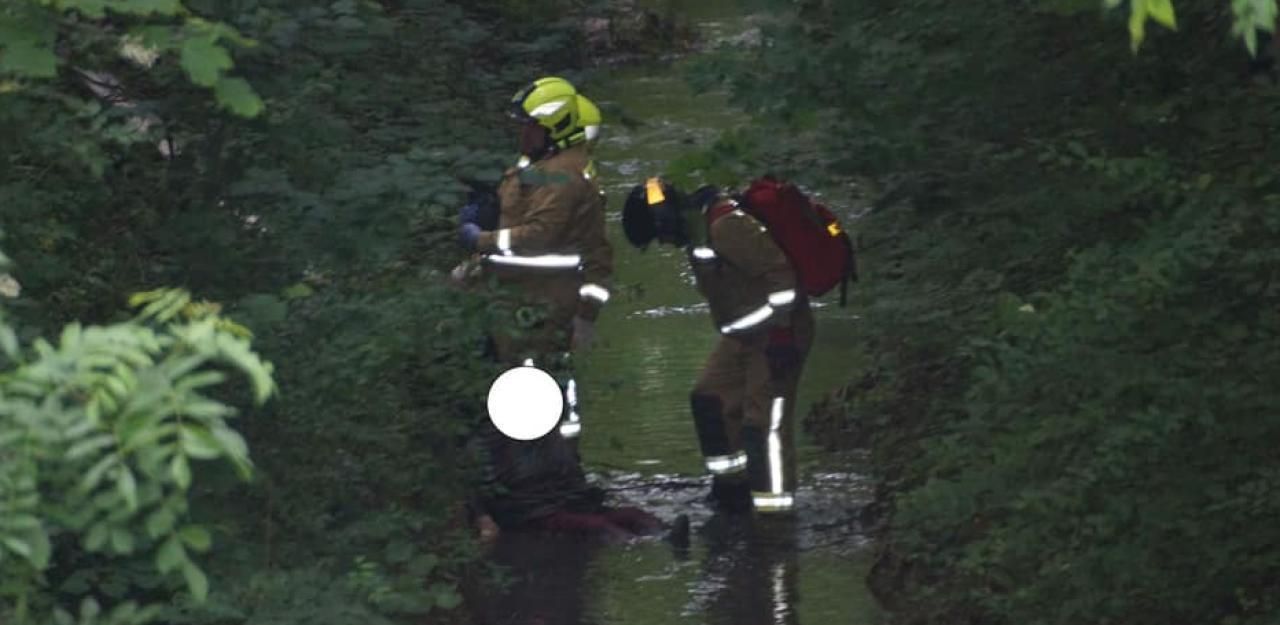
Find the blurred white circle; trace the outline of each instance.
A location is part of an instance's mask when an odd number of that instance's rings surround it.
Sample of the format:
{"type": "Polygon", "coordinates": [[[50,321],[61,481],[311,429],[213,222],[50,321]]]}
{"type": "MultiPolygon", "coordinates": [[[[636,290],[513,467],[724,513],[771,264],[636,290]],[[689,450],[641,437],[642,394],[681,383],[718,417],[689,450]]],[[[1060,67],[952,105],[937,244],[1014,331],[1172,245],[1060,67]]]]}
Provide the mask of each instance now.
{"type": "Polygon", "coordinates": [[[539,439],[554,429],[560,420],[565,402],[560,388],[552,376],[546,372],[533,366],[520,366],[508,370],[499,376],[491,386],[487,401],[489,416],[494,425],[505,435],[513,439],[526,441],[539,439]]]}

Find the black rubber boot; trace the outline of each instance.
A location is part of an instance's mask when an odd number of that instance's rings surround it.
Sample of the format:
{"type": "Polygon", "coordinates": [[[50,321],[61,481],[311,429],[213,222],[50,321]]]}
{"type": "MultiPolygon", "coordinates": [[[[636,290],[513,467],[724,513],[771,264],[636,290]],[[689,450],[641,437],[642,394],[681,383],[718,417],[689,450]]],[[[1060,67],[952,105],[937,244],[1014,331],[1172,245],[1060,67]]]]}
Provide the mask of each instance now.
{"type": "Polygon", "coordinates": [[[712,483],[711,490],[705,501],[722,511],[736,513],[746,513],[752,510],[751,490],[747,482],[740,480],[729,481],[715,479],[712,483]]]}
{"type": "Polygon", "coordinates": [[[675,555],[678,560],[687,560],[689,555],[690,541],[690,522],[687,515],[681,514],[673,520],[664,537],[665,541],[670,544],[675,555]]]}

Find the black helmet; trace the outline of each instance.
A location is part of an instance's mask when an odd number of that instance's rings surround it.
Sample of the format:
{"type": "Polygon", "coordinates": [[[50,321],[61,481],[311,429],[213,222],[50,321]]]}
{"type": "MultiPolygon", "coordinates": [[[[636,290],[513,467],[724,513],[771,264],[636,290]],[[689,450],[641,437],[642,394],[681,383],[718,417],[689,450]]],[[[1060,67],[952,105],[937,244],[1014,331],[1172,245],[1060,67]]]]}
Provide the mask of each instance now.
{"type": "Polygon", "coordinates": [[[657,177],[652,177],[642,184],[635,185],[627,196],[623,211],[623,229],[629,243],[644,250],[656,237],[680,245],[686,244],[688,239],[684,221],[685,196],[673,185],[657,177]]]}

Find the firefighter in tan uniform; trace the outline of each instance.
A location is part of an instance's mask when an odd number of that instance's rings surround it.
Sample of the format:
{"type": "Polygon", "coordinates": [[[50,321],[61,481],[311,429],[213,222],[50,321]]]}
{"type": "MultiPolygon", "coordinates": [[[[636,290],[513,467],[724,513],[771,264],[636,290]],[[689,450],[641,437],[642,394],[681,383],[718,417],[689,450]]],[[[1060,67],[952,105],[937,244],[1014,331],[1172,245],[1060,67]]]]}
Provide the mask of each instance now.
{"type": "MultiPolygon", "coordinates": [[[[511,115],[521,122],[521,160],[505,172],[497,190],[500,212],[497,230],[485,231],[464,219],[459,234],[464,247],[479,253],[482,275],[491,275],[517,296],[516,316],[508,327],[494,329],[493,338],[499,360],[512,365],[533,364],[553,372],[568,372],[568,352],[589,348],[599,310],[609,299],[608,285],[612,272],[612,250],[605,234],[605,197],[595,179],[587,142],[598,131],[599,111],[566,80],[551,77],[538,80],[516,93],[511,103],[511,115]]],[[[559,430],[565,438],[576,439],[583,428],[577,410],[577,384],[570,376],[565,383],[567,412],[559,430]]]]}
{"type": "Polygon", "coordinates": [[[685,248],[700,292],[707,299],[713,322],[721,336],[695,383],[690,400],[696,430],[707,471],[713,475],[712,499],[725,508],[741,509],[752,505],[757,512],[781,512],[793,509],[796,478],[792,417],[799,378],[814,335],[814,320],[806,297],[797,289],[795,271],[761,222],[739,209],[733,201],[707,186],[687,198],[671,185],[655,178],[635,187],[626,200],[622,223],[629,242],[642,249],[654,240],[685,248]]]}

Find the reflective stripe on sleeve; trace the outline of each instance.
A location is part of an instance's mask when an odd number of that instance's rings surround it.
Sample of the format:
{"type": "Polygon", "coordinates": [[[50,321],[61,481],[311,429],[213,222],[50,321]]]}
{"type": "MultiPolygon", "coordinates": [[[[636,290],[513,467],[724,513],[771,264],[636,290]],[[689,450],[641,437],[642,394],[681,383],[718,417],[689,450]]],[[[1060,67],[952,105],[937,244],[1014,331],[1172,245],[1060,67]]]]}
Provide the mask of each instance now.
{"type": "Polygon", "coordinates": [[[714,249],[704,246],[700,246],[692,248],[691,253],[694,259],[701,261],[708,261],[716,259],[717,255],[714,249]]]}
{"type": "Polygon", "coordinates": [[[529,268],[567,269],[577,269],[581,263],[580,255],[566,255],[552,254],[536,256],[522,256],[507,254],[501,255],[489,255],[485,257],[485,261],[496,265],[529,268]]]}
{"type": "Polygon", "coordinates": [[[591,283],[586,283],[581,286],[579,290],[579,296],[582,298],[587,298],[595,300],[601,304],[607,303],[610,297],[610,292],[605,288],[597,284],[591,283]]]}
{"type": "Polygon", "coordinates": [[[707,470],[714,475],[722,475],[740,472],[746,468],[747,464],[747,457],[744,451],[740,451],[733,454],[720,456],[709,456],[704,459],[707,470]]]}
{"type": "Polygon", "coordinates": [[[795,301],[796,293],[794,289],[787,290],[771,293],[768,298],[769,305],[775,308],[791,305],[795,301]]]}
{"type": "Polygon", "coordinates": [[[510,229],[504,228],[497,231],[496,245],[500,252],[506,254],[510,252],[511,246],[511,236],[510,229]]]}
{"type": "Polygon", "coordinates": [[[765,321],[772,315],[773,311],[772,307],[766,304],[752,312],[722,327],[720,331],[724,334],[731,334],[753,328],[759,325],[765,321]]]}

